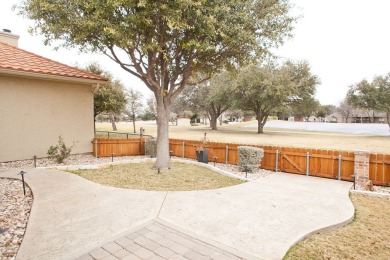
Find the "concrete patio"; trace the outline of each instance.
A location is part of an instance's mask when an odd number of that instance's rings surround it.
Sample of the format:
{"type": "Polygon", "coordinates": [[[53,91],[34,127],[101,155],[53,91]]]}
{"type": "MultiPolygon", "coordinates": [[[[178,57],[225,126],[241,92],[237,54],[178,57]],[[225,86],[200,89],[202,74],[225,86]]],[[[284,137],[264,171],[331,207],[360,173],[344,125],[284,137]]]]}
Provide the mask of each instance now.
{"type": "MultiPolygon", "coordinates": [[[[24,177],[34,193],[34,201],[24,240],[17,255],[17,259],[101,259],[139,259],[198,259],[230,259],[281,259],[290,247],[303,238],[320,230],[347,224],[354,217],[354,209],[349,197],[349,190],[352,184],[348,182],[282,173],[276,173],[261,179],[235,186],[215,190],[180,192],[155,192],[114,188],[94,183],[72,174],[57,170],[32,169],[24,177]],[[169,247],[173,245],[182,247],[180,252],[169,247]],[[189,240],[193,243],[182,244],[181,240],[189,240]],[[172,239],[172,244],[155,241],[153,239],[168,242],[172,239]],[[155,244],[151,248],[148,239],[155,244]]],[[[0,177],[20,178],[17,170],[0,171],[0,177]]]]}

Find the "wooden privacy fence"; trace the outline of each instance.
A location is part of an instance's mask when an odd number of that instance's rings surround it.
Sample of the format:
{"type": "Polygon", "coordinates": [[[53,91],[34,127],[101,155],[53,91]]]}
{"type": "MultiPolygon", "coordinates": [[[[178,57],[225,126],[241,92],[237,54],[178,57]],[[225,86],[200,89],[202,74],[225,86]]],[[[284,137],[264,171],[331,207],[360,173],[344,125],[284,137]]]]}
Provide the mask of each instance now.
{"type": "MultiPolygon", "coordinates": [[[[297,148],[269,146],[253,145],[233,144],[210,142],[207,146],[209,153],[209,162],[214,162],[234,164],[238,164],[238,146],[250,146],[264,149],[264,156],[261,162],[261,168],[270,170],[335,179],[353,181],[354,167],[354,152],[339,151],[315,149],[297,148]]],[[[99,157],[116,156],[139,155],[145,154],[144,138],[136,139],[94,139],[94,144],[93,153],[99,157]]],[[[384,154],[370,154],[370,180],[377,185],[390,186],[390,155],[384,154]]],[[[196,147],[200,147],[201,141],[170,139],[170,152],[172,156],[196,159],[196,147]]]]}
{"type": "Polygon", "coordinates": [[[93,145],[93,155],[97,157],[122,156],[126,156],[143,155],[145,154],[144,150],[145,138],[135,138],[133,139],[95,139],[92,141],[93,145]]]}

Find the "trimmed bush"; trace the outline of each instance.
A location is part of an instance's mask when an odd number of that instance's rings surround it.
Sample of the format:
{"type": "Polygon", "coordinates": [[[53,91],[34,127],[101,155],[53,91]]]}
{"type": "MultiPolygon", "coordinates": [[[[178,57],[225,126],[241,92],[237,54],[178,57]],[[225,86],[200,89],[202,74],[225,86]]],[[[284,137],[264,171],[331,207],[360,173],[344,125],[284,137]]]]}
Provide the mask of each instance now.
{"type": "Polygon", "coordinates": [[[155,158],[157,154],[157,139],[150,139],[145,142],[145,155],[150,155],[151,158],[155,158]]]}
{"type": "Polygon", "coordinates": [[[238,164],[243,170],[246,165],[248,172],[252,172],[258,170],[260,166],[261,162],[262,157],[263,158],[264,154],[264,150],[260,148],[245,146],[239,146],[238,149],[238,164]]]}

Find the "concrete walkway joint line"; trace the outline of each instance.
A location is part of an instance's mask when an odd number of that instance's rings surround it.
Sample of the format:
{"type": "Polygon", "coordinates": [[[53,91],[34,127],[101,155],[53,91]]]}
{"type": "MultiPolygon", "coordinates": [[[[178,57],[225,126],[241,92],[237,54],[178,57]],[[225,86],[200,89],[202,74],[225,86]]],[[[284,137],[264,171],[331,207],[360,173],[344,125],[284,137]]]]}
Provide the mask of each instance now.
{"type": "Polygon", "coordinates": [[[158,218],[163,207],[165,201],[168,194],[168,192],[166,192],[164,198],[163,202],[161,204],[160,208],[158,212],[157,216],[158,218]]]}

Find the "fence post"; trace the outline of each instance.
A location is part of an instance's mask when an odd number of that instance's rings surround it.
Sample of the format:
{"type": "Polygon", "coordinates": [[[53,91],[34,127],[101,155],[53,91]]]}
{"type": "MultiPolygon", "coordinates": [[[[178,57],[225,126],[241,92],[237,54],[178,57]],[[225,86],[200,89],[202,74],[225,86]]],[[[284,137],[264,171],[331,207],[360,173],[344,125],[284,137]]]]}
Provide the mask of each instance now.
{"type": "Polygon", "coordinates": [[[339,155],[338,158],[338,180],[341,180],[341,168],[342,164],[341,166],[342,162],[342,155],[339,155]]]}
{"type": "Polygon", "coordinates": [[[185,156],[185,142],[182,142],[182,158],[186,157],[185,156]]]}
{"type": "Polygon", "coordinates": [[[310,164],[309,166],[310,155],[308,151],[306,154],[306,176],[309,176],[309,168],[310,164]]]}
{"type": "Polygon", "coordinates": [[[226,145],[226,152],[225,156],[226,160],[225,164],[228,164],[228,145],[226,145]]]}
{"type": "Polygon", "coordinates": [[[275,172],[278,172],[278,166],[279,156],[279,152],[277,149],[276,151],[275,166],[275,172]]]}
{"type": "Polygon", "coordinates": [[[96,138],[95,141],[95,157],[98,158],[98,143],[96,138]]]}

